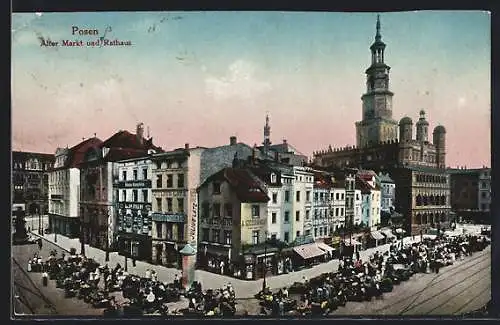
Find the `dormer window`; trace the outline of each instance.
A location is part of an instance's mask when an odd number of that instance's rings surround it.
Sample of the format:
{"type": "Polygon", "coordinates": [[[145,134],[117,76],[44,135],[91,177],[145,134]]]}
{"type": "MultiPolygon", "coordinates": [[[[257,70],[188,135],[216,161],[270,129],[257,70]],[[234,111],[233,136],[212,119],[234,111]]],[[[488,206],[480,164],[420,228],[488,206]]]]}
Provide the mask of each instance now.
{"type": "Polygon", "coordinates": [[[272,173],[271,176],[271,183],[277,183],[277,175],[274,173],[272,173]]]}

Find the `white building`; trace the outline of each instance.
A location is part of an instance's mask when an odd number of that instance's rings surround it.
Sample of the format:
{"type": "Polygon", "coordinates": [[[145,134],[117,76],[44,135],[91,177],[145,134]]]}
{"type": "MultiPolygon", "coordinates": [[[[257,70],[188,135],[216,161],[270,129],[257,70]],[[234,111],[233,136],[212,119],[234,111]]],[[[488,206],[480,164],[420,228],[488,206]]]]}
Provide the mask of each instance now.
{"type": "MultiPolygon", "coordinates": [[[[331,215],[331,207],[333,184],[332,179],[328,174],[317,171],[314,171],[313,204],[312,223],[313,231],[312,233],[314,240],[331,236],[331,227],[333,222],[333,218],[331,215]]],[[[308,228],[305,233],[306,236],[311,234],[308,228]]]]}
{"type": "Polygon", "coordinates": [[[354,224],[359,225],[362,221],[362,197],[361,190],[359,189],[355,189],[354,198],[354,224]]]}
{"type": "Polygon", "coordinates": [[[293,215],[291,216],[292,220],[292,236],[291,241],[294,241],[298,237],[304,236],[305,232],[311,233],[312,227],[311,216],[313,197],[312,199],[313,191],[314,175],[311,168],[294,166],[293,169],[295,179],[293,191],[293,215]]]}
{"type": "Polygon", "coordinates": [[[333,231],[337,230],[340,228],[345,227],[345,216],[346,196],[346,192],[345,187],[341,186],[345,183],[343,182],[336,182],[331,192],[332,203],[331,208],[331,214],[333,217],[333,231]]]}
{"type": "Polygon", "coordinates": [[[71,238],[76,237],[80,234],[79,205],[80,193],[79,194],[80,178],[79,164],[83,161],[85,151],[91,146],[100,144],[101,140],[93,137],[82,142],[71,148],[57,148],[55,155],[55,162],[53,168],[49,173],[49,228],[53,231],[62,234],[71,238]]]}
{"type": "Polygon", "coordinates": [[[119,253],[141,260],[151,261],[151,236],[152,194],[151,187],[152,161],[148,156],[140,157],[118,161],[115,163],[118,179],[115,179],[113,185],[117,199],[115,213],[116,211],[115,232],[119,253]]]}

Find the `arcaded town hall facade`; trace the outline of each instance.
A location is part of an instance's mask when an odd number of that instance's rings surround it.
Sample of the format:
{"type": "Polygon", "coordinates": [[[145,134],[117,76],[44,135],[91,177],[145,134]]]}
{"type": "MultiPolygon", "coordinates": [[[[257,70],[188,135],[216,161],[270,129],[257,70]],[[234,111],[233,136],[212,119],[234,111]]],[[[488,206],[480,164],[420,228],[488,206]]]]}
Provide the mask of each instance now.
{"type": "Polygon", "coordinates": [[[314,164],[319,166],[343,168],[347,167],[369,169],[379,172],[388,172],[396,184],[395,209],[404,216],[403,226],[411,233],[427,232],[431,228],[444,228],[449,224],[450,204],[450,180],[445,168],[446,146],[446,129],[440,125],[436,126],[432,133],[432,142],[429,141],[429,124],[424,110],[420,110],[416,128],[416,137],[413,138],[414,123],[410,117],[403,117],[398,123],[393,117],[392,98],[394,94],[389,87],[389,76],[390,68],[385,62],[385,54],[386,44],[382,41],[380,19],[377,19],[375,40],[371,47],[371,65],[366,71],[366,92],[362,97],[362,120],[356,123],[356,146],[340,148],[329,148],[314,153],[314,164]]]}

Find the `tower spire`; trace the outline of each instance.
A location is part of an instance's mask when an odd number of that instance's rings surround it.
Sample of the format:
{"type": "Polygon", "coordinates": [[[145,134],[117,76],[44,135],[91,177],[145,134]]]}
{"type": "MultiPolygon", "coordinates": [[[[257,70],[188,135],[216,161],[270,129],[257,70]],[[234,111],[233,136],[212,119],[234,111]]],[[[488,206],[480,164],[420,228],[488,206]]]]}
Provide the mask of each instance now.
{"type": "Polygon", "coordinates": [[[380,20],[380,16],[378,13],[377,17],[376,28],[376,33],[375,40],[377,41],[381,41],[381,37],[382,38],[380,33],[381,25],[380,20]]]}
{"type": "Polygon", "coordinates": [[[266,152],[271,144],[270,137],[271,130],[269,122],[269,115],[270,114],[266,113],[266,122],[264,128],[264,139],[263,143],[264,147],[264,149],[266,152]]]}

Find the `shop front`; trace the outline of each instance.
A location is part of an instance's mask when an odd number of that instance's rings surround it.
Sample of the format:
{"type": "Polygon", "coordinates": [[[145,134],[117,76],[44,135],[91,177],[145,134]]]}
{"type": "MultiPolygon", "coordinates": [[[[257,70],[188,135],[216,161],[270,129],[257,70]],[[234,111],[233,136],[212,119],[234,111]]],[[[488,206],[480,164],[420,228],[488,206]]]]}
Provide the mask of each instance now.
{"type": "Polygon", "coordinates": [[[131,203],[118,203],[117,218],[117,234],[116,239],[117,245],[117,249],[120,255],[125,255],[137,260],[148,261],[152,260],[151,252],[152,250],[151,225],[151,204],[131,203]]]}
{"type": "Polygon", "coordinates": [[[233,268],[230,262],[231,258],[231,245],[216,245],[206,242],[202,242],[199,246],[199,266],[204,269],[210,272],[221,274],[231,274],[233,268]]]}
{"type": "Polygon", "coordinates": [[[241,274],[245,280],[253,280],[262,278],[278,274],[279,271],[284,272],[284,260],[278,255],[279,249],[276,247],[270,246],[266,247],[263,245],[255,245],[245,250],[242,255],[243,259],[240,267],[242,268],[241,274]]]}

